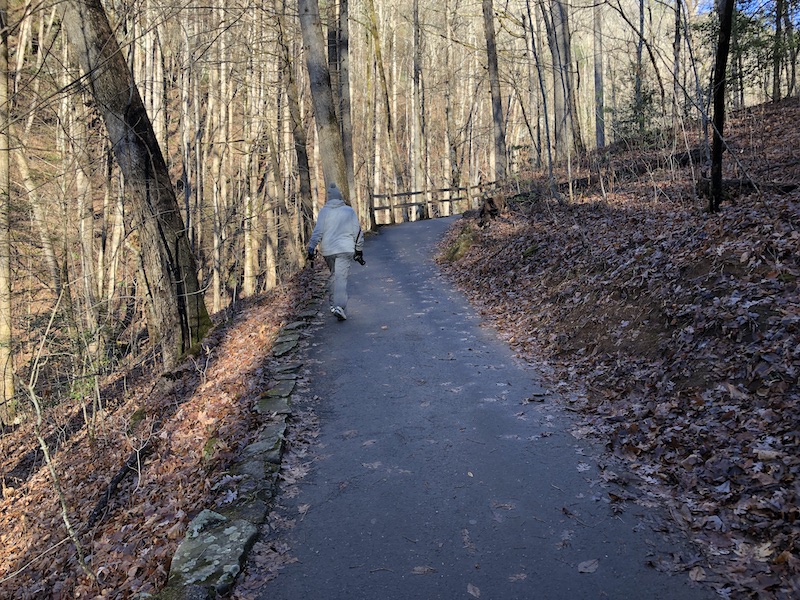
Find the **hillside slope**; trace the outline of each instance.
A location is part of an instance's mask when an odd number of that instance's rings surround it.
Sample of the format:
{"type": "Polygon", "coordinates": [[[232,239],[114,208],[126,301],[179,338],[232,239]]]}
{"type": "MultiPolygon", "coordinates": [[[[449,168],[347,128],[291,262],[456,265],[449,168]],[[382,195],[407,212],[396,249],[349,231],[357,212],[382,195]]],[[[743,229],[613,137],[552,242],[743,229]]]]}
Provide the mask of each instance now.
{"type": "Polygon", "coordinates": [[[609,153],[600,172],[617,174],[561,203],[534,193],[517,195],[506,212],[482,229],[476,214],[458,223],[443,244],[441,264],[524,358],[545,364],[570,408],[582,417],[576,436],[597,436],[637,474],[639,501],[652,494],[670,505],[675,524],[704,550],[703,562],[683,566],[693,578],[706,580],[731,597],[796,598],[800,593],[800,391],[800,193],[787,184],[800,184],[800,103],[795,100],[745,111],[731,118],[727,178],[751,178],[759,188],[725,202],[720,214],[708,215],[705,200],[696,197],[689,168],[664,168],[665,160],[651,160],[652,169],[640,169],[644,157],[628,153],[609,153]],[[620,177],[626,170],[643,174],[633,177],[620,177]]]}
{"type": "Polygon", "coordinates": [[[117,374],[98,389],[98,398],[79,398],[46,408],[40,430],[51,457],[61,494],[55,489],[53,477],[37,442],[34,418],[3,432],[0,442],[2,497],[0,501],[0,599],[128,598],[157,591],[166,581],[170,562],[192,519],[204,508],[217,508],[231,501],[229,465],[269,422],[253,410],[271,378],[275,360],[270,353],[282,326],[291,322],[319,291],[322,280],[314,270],[308,269],[296,275],[288,284],[216,316],[217,327],[204,341],[202,351],[162,378],[147,360],[131,371],[117,374]],[[86,570],[81,570],[76,547],[66,529],[61,504],[82,547],[86,570]],[[114,484],[127,461],[131,468],[114,484]]]}

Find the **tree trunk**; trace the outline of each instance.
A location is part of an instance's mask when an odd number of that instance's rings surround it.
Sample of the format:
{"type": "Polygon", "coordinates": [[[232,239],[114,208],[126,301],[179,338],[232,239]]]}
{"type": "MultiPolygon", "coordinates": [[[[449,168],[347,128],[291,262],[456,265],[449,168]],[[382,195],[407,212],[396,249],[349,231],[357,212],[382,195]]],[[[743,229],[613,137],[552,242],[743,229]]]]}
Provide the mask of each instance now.
{"type": "Polygon", "coordinates": [[[15,414],[12,336],[11,269],[10,208],[10,162],[9,158],[10,140],[10,108],[8,60],[9,56],[8,41],[7,0],[0,0],[0,383],[3,387],[0,399],[0,423],[10,423],[15,419],[15,414]]]}
{"type": "Polygon", "coordinates": [[[594,4],[592,9],[593,15],[594,69],[595,121],[596,147],[600,149],[605,147],[605,116],[603,80],[603,49],[601,29],[602,27],[602,4],[594,4]]]}
{"type": "Polygon", "coordinates": [[[526,6],[528,18],[528,22],[530,26],[530,48],[535,62],[539,88],[541,92],[542,107],[545,133],[545,143],[547,154],[548,177],[551,194],[556,198],[560,198],[560,194],[556,185],[553,167],[552,139],[549,122],[549,114],[543,72],[533,24],[533,11],[530,5],[530,0],[526,0],[526,6]]]}
{"type": "Polygon", "coordinates": [[[506,151],[505,128],[502,104],[502,97],[500,87],[494,21],[493,0],[482,0],[484,24],[484,29],[486,40],[489,79],[492,103],[493,130],[494,136],[495,174],[496,181],[501,182],[506,178],[506,151]]]}
{"type": "Polygon", "coordinates": [[[357,214],[364,216],[364,211],[359,202],[355,181],[354,152],[350,80],[349,9],[349,0],[339,0],[339,15],[337,56],[339,63],[339,81],[340,115],[343,145],[351,202],[356,209],[357,214]]]}
{"type": "Polygon", "coordinates": [[[735,0],[723,0],[720,5],[720,23],[719,38],[716,56],[712,87],[714,112],[713,120],[714,130],[712,149],[711,182],[712,190],[709,208],[710,212],[718,212],[722,198],[722,159],[724,148],[725,99],[726,83],[726,68],[729,51],[735,0]]]}
{"type": "Polygon", "coordinates": [[[550,0],[549,12],[545,7],[543,0],[539,1],[546,29],[553,67],[553,143],[557,160],[571,155],[571,129],[569,123],[570,118],[568,97],[569,85],[568,73],[569,65],[564,54],[564,41],[563,37],[565,32],[564,21],[566,17],[565,9],[559,0],[550,0]]]}
{"type": "Polygon", "coordinates": [[[389,90],[383,60],[380,37],[374,4],[374,0],[367,0],[368,22],[369,33],[372,38],[374,54],[382,95],[384,111],[383,112],[384,124],[386,128],[387,140],[392,158],[396,187],[405,190],[405,179],[398,151],[390,100],[389,90]]]}
{"type": "MultiPolygon", "coordinates": [[[[76,189],[79,226],[79,240],[81,251],[81,270],[82,288],[85,310],[85,325],[89,334],[96,335],[99,320],[99,316],[96,298],[96,281],[94,269],[94,239],[95,235],[94,224],[93,190],[90,177],[84,169],[91,163],[81,160],[77,166],[76,175],[76,189]]],[[[75,153],[88,159],[88,152],[84,150],[75,153]]],[[[81,124],[76,122],[73,126],[85,128],[85,122],[81,124]]],[[[80,143],[88,143],[87,138],[83,137],[80,143]]]]}
{"type": "Polygon", "coordinates": [[[680,77],[680,60],[682,17],[682,0],[675,0],[674,17],[675,15],[675,26],[673,40],[673,91],[672,114],[673,140],[676,145],[677,143],[680,127],[682,96],[682,87],[680,77]]]}
{"type": "Polygon", "coordinates": [[[292,133],[297,164],[299,184],[300,223],[300,235],[302,244],[305,245],[310,237],[314,222],[313,203],[307,141],[300,108],[300,99],[294,74],[290,51],[284,36],[282,16],[278,16],[278,42],[281,47],[281,67],[283,74],[283,80],[286,87],[290,122],[292,133]]]}
{"type": "Polygon", "coordinates": [[[322,167],[326,188],[329,183],[336,182],[345,200],[350,203],[350,192],[348,188],[348,178],[340,127],[337,120],[331,85],[331,78],[326,59],[325,45],[317,0],[298,0],[300,24],[305,48],[306,61],[315,115],[316,130],[318,135],[322,167]]]}
{"type": "Polygon", "coordinates": [[[450,214],[452,210],[452,196],[458,197],[458,192],[454,193],[448,190],[458,187],[458,178],[456,168],[458,163],[457,154],[456,131],[453,113],[452,89],[455,85],[455,77],[453,64],[453,53],[452,49],[454,37],[451,14],[449,7],[449,0],[445,0],[445,6],[444,17],[446,21],[445,70],[444,93],[445,97],[444,116],[444,134],[445,148],[443,154],[444,186],[447,190],[444,198],[448,200],[446,214],[450,214]]]}
{"type": "Polygon", "coordinates": [[[111,29],[108,19],[99,0],[68,0],[63,21],[68,38],[75,50],[98,108],[103,117],[118,163],[133,194],[133,215],[138,228],[143,270],[153,328],[153,342],[161,345],[163,365],[169,370],[175,365],[179,357],[202,338],[211,325],[197,278],[197,271],[166,164],[128,66],[111,29]]]}
{"type": "Polygon", "coordinates": [[[795,94],[796,80],[796,71],[798,51],[798,39],[794,32],[794,27],[788,10],[784,12],[785,26],[785,30],[784,39],[789,40],[789,45],[788,49],[789,53],[789,71],[787,97],[790,97],[795,94]]]}
{"type": "Polygon", "coordinates": [[[411,154],[412,160],[413,178],[412,178],[414,191],[423,191],[425,185],[423,147],[422,137],[423,133],[422,92],[422,55],[419,13],[419,0],[413,0],[412,9],[413,47],[412,70],[412,112],[411,116],[412,130],[411,140],[412,148],[411,154]]]}
{"type": "Polygon", "coordinates": [[[772,101],[778,103],[781,99],[781,68],[783,60],[784,51],[783,32],[782,28],[783,18],[783,14],[785,11],[785,0],[776,0],[775,15],[775,29],[773,45],[773,63],[772,86],[772,101]]]}
{"type": "Polygon", "coordinates": [[[38,187],[31,177],[27,160],[24,151],[24,146],[20,142],[20,147],[15,149],[13,153],[15,163],[20,175],[21,183],[25,189],[31,206],[34,222],[34,229],[38,232],[42,245],[42,249],[52,282],[54,295],[58,297],[62,290],[62,276],[52,237],[46,227],[46,212],[38,193],[38,187]]]}
{"type": "Polygon", "coordinates": [[[644,17],[645,13],[644,4],[644,0],[639,0],[639,23],[637,32],[638,36],[638,40],[636,48],[635,81],[634,88],[635,101],[634,108],[638,125],[639,134],[643,135],[645,127],[645,114],[643,102],[642,87],[643,65],[642,61],[644,41],[644,17]]]}

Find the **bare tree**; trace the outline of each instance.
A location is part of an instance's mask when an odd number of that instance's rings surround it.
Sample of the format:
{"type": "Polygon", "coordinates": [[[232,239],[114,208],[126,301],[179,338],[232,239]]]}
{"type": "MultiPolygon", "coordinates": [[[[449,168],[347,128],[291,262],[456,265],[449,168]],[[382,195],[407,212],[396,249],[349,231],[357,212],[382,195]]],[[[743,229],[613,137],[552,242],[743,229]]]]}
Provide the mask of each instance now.
{"type": "Polygon", "coordinates": [[[775,29],[773,45],[773,63],[772,86],[772,98],[773,102],[778,102],[782,99],[781,92],[781,69],[784,53],[783,27],[782,29],[783,16],[786,11],[786,0],[776,0],[775,11],[775,29]]]}
{"type": "Polygon", "coordinates": [[[395,185],[402,189],[405,185],[405,177],[401,163],[390,100],[389,88],[386,75],[376,12],[373,0],[367,0],[368,24],[369,32],[372,42],[377,72],[383,103],[383,118],[387,136],[387,140],[391,154],[394,171],[395,185]]]}
{"type": "Polygon", "coordinates": [[[164,367],[173,368],[180,356],[201,339],[211,325],[197,278],[197,269],[164,159],[126,61],[113,34],[106,14],[99,0],[69,0],[65,6],[63,22],[68,38],[76,53],[99,111],[102,115],[118,162],[133,195],[133,215],[138,227],[142,266],[155,341],[161,344],[164,367]]]}
{"type": "Polygon", "coordinates": [[[494,150],[495,162],[495,177],[498,182],[506,178],[506,150],[505,127],[499,78],[499,73],[494,23],[494,13],[492,0],[482,0],[485,40],[486,38],[489,80],[490,86],[492,106],[494,150]]]}
{"type": "Polygon", "coordinates": [[[320,154],[325,183],[336,182],[348,203],[350,199],[346,164],[341,133],[334,105],[330,74],[326,58],[325,43],[317,0],[298,0],[298,4],[301,30],[305,48],[306,61],[315,113],[315,120],[320,148],[320,154]]]}
{"type": "Polygon", "coordinates": [[[713,121],[714,128],[712,148],[710,212],[718,212],[722,198],[722,158],[724,150],[724,139],[726,80],[726,71],[731,35],[735,0],[723,0],[719,6],[720,15],[719,38],[714,69],[712,93],[714,110],[713,121]]]}
{"type": "Polygon", "coordinates": [[[10,213],[10,109],[8,61],[9,57],[8,41],[7,0],[0,0],[0,367],[3,390],[0,399],[0,422],[10,422],[15,417],[14,394],[14,385],[12,341],[11,264],[10,213]]]}
{"type": "Polygon", "coordinates": [[[297,164],[298,180],[298,191],[300,206],[300,236],[303,246],[310,236],[313,225],[313,207],[311,189],[310,169],[308,153],[308,144],[300,107],[300,97],[292,63],[289,45],[284,32],[284,18],[281,14],[277,18],[280,61],[284,85],[286,86],[290,125],[297,164]]]}
{"type": "Polygon", "coordinates": [[[605,121],[604,88],[603,72],[604,64],[603,58],[602,27],[602,4],[595,2],[592,6],[593,25],[594,67],[595,128],[596,146],[602,149],[605,145],[605,121]]]}

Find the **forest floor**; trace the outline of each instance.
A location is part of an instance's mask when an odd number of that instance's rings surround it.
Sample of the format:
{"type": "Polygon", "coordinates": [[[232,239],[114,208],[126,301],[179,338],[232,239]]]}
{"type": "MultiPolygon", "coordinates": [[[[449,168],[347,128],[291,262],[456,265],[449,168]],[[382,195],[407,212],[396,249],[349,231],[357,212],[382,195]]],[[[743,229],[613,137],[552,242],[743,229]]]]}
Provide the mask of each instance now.
{"type": "MultiPolygon", "coordinates": [[[[553,384],[567,399],[567,408],[580,415],[581,425],[572,433],[601,440],[612,453],[626,460],[639,487],[658,493],[673,513],[674,525],[700,546],[705,560],[689,572],[732,598],[800,598],[800,200],[800,169],[800,102],[793,100],[734,113],[729,121],[726,179],[750,180],[761,190],[734,190],[717,215],[708,213],[703,199],[696,197],[688,168],[670,168],[666,155],[609,151],[602,159],[601,174],[614,170],[621,176],[594,183],[561,203],[523,187],[504,213],[482,228],[477,213],[462,220],[446,241],[440,262],[488,319],[524,359],[546,366],[553,384]]],[[[531,190],[548,189],[542,181],[531,190]]]]}
{"type": "MultiPolygon", "coordinates": [[[[604,180],[575,172],[587,184],[562,203],[526,190],[547,188],[540,180],[521,184],[507,211],[482,229],[476,216],[465,215],[444,242],[441,263],[521,357],[541,365],[567,406],[582,421],[573,434],[597,438],[630,466],[629,496],[610,499],[624,506],[646,490],[671,507],[673,523],[703,550],[703,560],[692,566],[690,577],[706,581],[731,598],[796,598],[800,593],[800,419],[800,287],[800,191],[786,193],[781,184],[800,184],[800,104],[795,100],[743,111],[730,117],[729,178],[751,177],[761,192],[741,194],[712,216],[693,190],[696,173],[663,160],[670,152],[608,151],[596,161],[604,180]]],[[[303,271],[285,286],[220,316],[202,351],[165,378],[143,363],[99,386],[98,403],[87,397],[48,407],[40,427],[62,492],[59,498],[37,440],[35,419],[3,431],[0,440],[0,597],[10,599],[124,597],[156,591],[165,581],[169,562],[189,522],[201,509],[225,504],[225,468],[264,423],[251,409],[270,377],[270,349],[282,326],[292,321],[319,288],[312,271],[303,271]],[[118,471],[141,450],[94,525],[85,528],[118,471]],[[76,549],[65,528],[60,502],[81,543],[83,561],[93,578],[81,570],[76,549]]]]}

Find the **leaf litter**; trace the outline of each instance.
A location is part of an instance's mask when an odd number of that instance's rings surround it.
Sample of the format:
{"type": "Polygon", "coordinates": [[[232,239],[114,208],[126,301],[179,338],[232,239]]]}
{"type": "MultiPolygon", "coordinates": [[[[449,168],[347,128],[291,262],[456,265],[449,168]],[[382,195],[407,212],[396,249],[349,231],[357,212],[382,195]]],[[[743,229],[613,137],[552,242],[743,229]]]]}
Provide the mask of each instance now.
{"type": "MultiPolygon", "coordinates": [[[[673,531],[680,531],[702,551],[702,565],[683,558],[683,569],[694,581],[704,580],[726,596],[788,599],[800,596],[800,339],[800,191],[776,184],[800,184],[798,127],[800,100],[794,99],[737,112],[730,119],[728,143],[749,175],[762,190],[724,203],[719,214],[706,213],[706,200],[695,196],[689,170],[652,168],[646,179],[617,177],[561,203],[543,194],[520,192],[501,216],[481,228],[477,214],[466,214],[447,234],[439,261],[445,271],[523,359],[536,363],[545,373],[554,397],[579,418],[572,434],[602,440],[611,454],[627,463],[641,504],[656,502],[670,507],[673,531]],[[445,252],[459,239],[471,238],[471,245],[459,260],[449,261],[445,252]]],[[[608,170],[640,160],[634,153],[612,149],[602,156],[608,170]]],[[[727,167],[725,177],[744,177],[727,167]]]]}
{"type": "MultiPolygon", "coordinates": [[[[47,411],[42,435],[51,440],[54,465],[60,479],[70,519],[80,537],[94,582],[78,566],[75,548],[67,536],[50,475],[39,454],[31,422],[25,422],[12,431],[4,431],[0,443],[5,470],[0,475],[3,484],[0,505],[0,597],[10,599],[107,597],[124,598],[155,593],[166,581],[170,561],[192,518],[204,508],[222,507],[236,499],[238,480],[225,472],[239,451],[255,438],[266,420],[252,409],[268,383],[274,364],[269,352],[282,326],[292,321],[298,309],[319,290],[324,281],[312,271],[302,272],[281,288],[241,304],[220,322],[204,342],[203,359],[189,359],[167,378],[158,378],[153,367],[141,366],[118,372],[102,384],[103,410],[98,413],[95,436],[86,435],[80,404],[65,401],[47,411]],[[134,471],[121,481],[99,520],[88,530],[83,526],[127,456],[148,442],[154,450],[135,463],[134,471]],[[72,427],[77,415],[80,426],[72,427]]],[[[292,560],[281,548],[261,548],[261,560],[277,562],[292,560]]]]}

